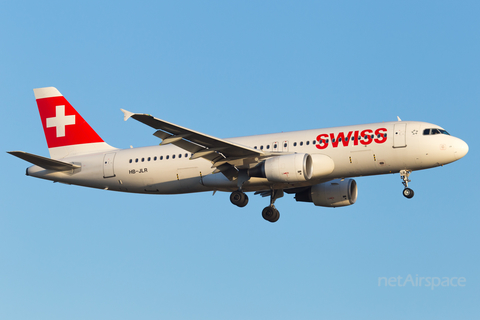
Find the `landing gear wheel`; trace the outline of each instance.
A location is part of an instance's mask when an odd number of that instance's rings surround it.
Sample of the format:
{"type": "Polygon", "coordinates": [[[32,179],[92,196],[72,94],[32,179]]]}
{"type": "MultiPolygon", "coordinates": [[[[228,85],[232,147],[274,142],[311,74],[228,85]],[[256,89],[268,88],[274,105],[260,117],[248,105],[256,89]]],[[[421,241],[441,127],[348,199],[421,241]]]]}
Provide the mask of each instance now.
{"type": "Polygon", "coordinates": [[[233,204],[239,207],[245,207],[248,203],[248,197],[244,192],[240,191],[233,191],[230,196],[230,200],[232,203],[233,204]]]}
{"type": "Polygon", "coordinates": [[[266,220],[273,223],[277,221],[279,221],[278,220],[280,216],[279,212],[276,208],[272,206],[267,206],[269,207],[265,207],[262,212],[262,217],[266,220]]]}
{"type": "Polygon", "coordinates": [[[403,195],[407,198],[410,199],[414,196],[414,192],[413,190],[409,188],[405,188],[403,191],[403,195]]]}

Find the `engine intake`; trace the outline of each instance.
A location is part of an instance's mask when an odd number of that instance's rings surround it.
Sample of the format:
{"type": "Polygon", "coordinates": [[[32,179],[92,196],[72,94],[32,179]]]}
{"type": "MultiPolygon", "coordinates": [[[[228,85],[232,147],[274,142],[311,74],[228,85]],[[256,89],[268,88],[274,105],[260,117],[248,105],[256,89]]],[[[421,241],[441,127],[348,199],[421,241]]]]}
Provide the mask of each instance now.
{"type": "Polygon", "coordinates": [[[313,202],[315,206],[332,207],[339,207],[351,205],[355,203],[357,198],[358,192],[356,181],[353,179],[344,179],[346,180],[337,179],[324,183],[314,185],[303,191],[296,193],[295,197],[296,201],[307,202],[313,202]]]}

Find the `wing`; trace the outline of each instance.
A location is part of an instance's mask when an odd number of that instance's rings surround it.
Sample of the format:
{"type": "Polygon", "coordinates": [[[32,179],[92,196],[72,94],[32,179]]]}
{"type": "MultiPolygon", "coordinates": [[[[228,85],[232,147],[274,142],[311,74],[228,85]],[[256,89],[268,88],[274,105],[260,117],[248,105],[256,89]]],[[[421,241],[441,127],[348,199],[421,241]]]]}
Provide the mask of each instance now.
{"type": "Polygon", "coordinates": [[[147,114],[132,113],[128,111],[121,109],[124,114],[124,121],[128,120],[130,117],[151,127],[158,130],[153,134],[157,137],[162,139],[161,145],[172,144],[185,150],[192,154],[191,159],[202,158],[206,159],[212,162],[213,167],[224,173],[234,167],[238,169],[248,168],[257,163],[262,159],[273,155],[270,153],[262,152],[262,151],[204,134],[175,124],[159,119],[147,114]]]}

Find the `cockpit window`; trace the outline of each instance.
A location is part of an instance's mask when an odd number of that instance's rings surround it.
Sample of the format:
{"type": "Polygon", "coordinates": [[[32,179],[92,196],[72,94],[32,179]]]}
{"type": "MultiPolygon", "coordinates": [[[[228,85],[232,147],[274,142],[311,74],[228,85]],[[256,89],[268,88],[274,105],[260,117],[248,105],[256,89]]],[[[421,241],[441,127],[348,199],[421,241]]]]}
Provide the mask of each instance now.
{"type": "Polygon", "coordinates": [[[430,135],[443,134],[450,135],[446,130],[437,128],[428,128],[430,129],[426,129],[423,131],[423,135],[430,135]]]}
{"type": "Polygon", "coordinates": [[[446,130],[442,129],[438,129],[442,135],[443,134],[450,135],[446,130]]]}

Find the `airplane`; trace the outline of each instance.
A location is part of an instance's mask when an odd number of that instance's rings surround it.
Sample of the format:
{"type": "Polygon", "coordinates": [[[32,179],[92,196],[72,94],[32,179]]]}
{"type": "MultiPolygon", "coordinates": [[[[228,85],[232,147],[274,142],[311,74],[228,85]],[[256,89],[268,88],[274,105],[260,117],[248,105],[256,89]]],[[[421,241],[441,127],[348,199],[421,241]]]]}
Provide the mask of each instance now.
{"type": "Polygon", "coordinates": [[[268,134],[221,139],[156,118],[148,114],[134,113],[121,109],[126,122],[130,117],[156,130],[153,135],[162,140],[157,146],[123,149],[115,148],[106,143],[91,127],[55,87],[33,89],[35,96],[50,154],[49,158],[21,151],[7,152],[34,165],[26,169],[26,175],[62,183],[115,191],[148,194],[180,194],[211,191],[230,192],[230,202],[239,207],[245,207],[249,201],[246,192],[254,192],[264,197],[270,197],[270,204],[262,210],[262,217],[269,222],[276,222],[281,216],[273,203],[286,194],[293,194],[296,201],[309,202],[322,207],[340,207],[352,205],[357,201],[358,187],[354,177],[399,173],[404,187],[403,194],[408,200],[414,196],[414,191],[408,186],[411,172],[445,165],[460,159],[466,155],[469,149],[467,143],[451,135],[442,127],[430,123],[414,121],[396,121],[268,134]]]}

